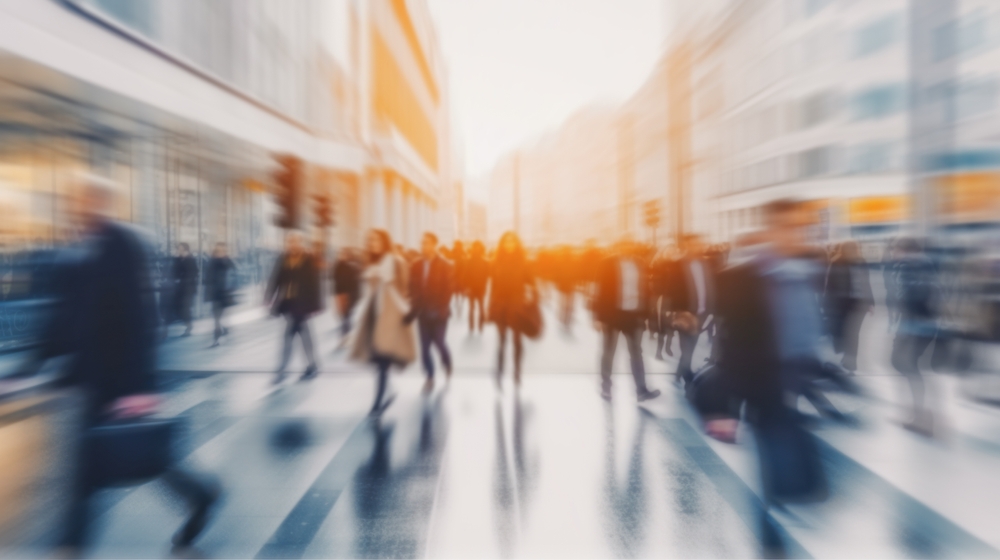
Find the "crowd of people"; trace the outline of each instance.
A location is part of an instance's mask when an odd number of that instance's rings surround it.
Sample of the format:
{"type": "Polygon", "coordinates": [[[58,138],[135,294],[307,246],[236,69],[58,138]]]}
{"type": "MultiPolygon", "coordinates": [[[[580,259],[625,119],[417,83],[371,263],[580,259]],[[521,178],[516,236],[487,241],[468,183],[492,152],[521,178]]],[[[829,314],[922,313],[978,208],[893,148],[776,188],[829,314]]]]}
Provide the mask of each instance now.
{"type": "MultiPolygon", "coordinates": [[[[524,338],[538,338],[543,330],[542,300],[551,295],[563,329],[570,333],[581,299],[602,336],[598,391],[605,400],[612,400],[612,366],[620,337],[625,339],[638,403],[659,397],[661,392],[647,384],[642,341],[647,334],[654,340],[655,358],[676,357],[675,381],[703,419],[708,435],[733,442],[742,421],[754,430],[768,503],[821,499],[827,490],[818,451],[796,402],[806,397],[821,415],[847,420],[823,394],[830,388],[853,390],[849,377],[856,369],[861,325],[874,306],[869,267],[851,240],[825,249],[812,242],[813,214],[807,205],[783,199],[765,206],[766,229],[737,239],[733,245],[708,245],[697,235],[683,236],[678,245],[659,249],[623,238],[608,248],[589,241],[585,246],[529,250],[514,231],[505,232],[491,249],[479,241],[442,246],[434,232],[423,233],[419,251],[400,247],[385,230],[370,230],[363,248],[342,248],[333,262],[327,264],[323,247],[309,246],[301,232],[289,231],[264,293],[270,313],[285,319],[283,346],[273,382],[284,382],[296,336],[301,339],[307,362],[303,381],[320,374],[309,320],[324,310],[329,290],[340,325],[341,346],[352,360],[371,365],[378,375],[371,415],[379,416],[393,401],[389,371],[419,361],[425,376],[424,393],[434,391],[439,362],[447,380],[457,369],[446,337],[453,315],[467,314],[469,335],[482,334],[485,322],[495,325],[499,342],[494,372],[497,388],[502,390],[508,363],[515,388],[523,382],[524,338]],[[694,361],[700,347],[707,358],[694,361]]],[[[142,235],[108,217],[119,195],[112,183],[89,175],[84,180],[79,214],[87,239],[54,288],[62,300],[25,374],[31,374],[49,357],[76,355],[64,382],[81,388],[87,400],[66,546],[81,547],[86,537],[87,504],[104,482],[98,450],[111,448],[137,433],[164,434],[162,424],[137,422],[159,409],[154,359],[157,331],[176,319],[190,334],[198,268],[183,243],[173,264],[175,287],[167,315],[154,297],[142,235]],[[114,428],[98,439],[94,429],[114,428]]],[[[937,336],[935,266],[918,241],[908,238],[894,243],[882,269],[897,325],[891,363],[911,381],[914,417],[906,426],[926,434],[933,430],[918,359],[937,336]]],[[[213,478],[164,463],[155,472],[191,505],[192,515],[174,539],[179,547],[196,539],[220,490],[213,478]]],[[[226,334],[222,312],[234,303],[230,279],[234,266],[220,242],[201,276],[214,319],[213,344],[226,334]]],[[[765,517],[765,542],[781,543],[765,517]]]]}

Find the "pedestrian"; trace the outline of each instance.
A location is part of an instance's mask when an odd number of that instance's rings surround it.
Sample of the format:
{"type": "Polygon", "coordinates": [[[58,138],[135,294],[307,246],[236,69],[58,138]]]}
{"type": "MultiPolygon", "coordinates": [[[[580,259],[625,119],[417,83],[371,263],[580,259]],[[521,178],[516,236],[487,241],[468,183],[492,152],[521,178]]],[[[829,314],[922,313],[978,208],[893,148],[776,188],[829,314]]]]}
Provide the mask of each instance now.
{"type": "MultiPolygon", "coordinates": [[[[745,414],[755,432],[766,506],[777,506],[784,503],[816,501],[825,498],[828,486],[814,437],[804,429],[802,416],[794,404],[807,386],[823,374],[819,350],[824,331],[819,299],[819,282],[822,272],[807,242],[809,228],[814,221],[810,207],[797,201],[781,199],[770,203],[764,209],[767,245],[754,251],[750,258],[721,272],[719,279],[717,316],[720,323],[719,368],[733,396],[746,404],[745,414]]],[[[784,545],[765,509],[761,518],[761,539],[768,557],[782,554],[784,545]]]]}
{"type": "Polygon", "coordinates": [[[476,331],[482,332],[484,321],[484,300],[490,275],[489,263],[486,258],[484,244],[477,240],[471,245],[469,258],[466,265],[465,279],[469,302],[469,333],[476,331]]]}
{"type": "Polygon", "coordinates": [[[899,321],[892,348],[891,361],[893,366],[906,377],[911,391],[911,417],[903,426],[922,435],[931,436],[934,432],[934,413],[927,398],[927,383],[919,364],[920,358],[939,334],[936,316],[937,294],[940,289],[937,266],[927,255],[919,240],[904,237],[897,242],[896,282],[897,292],[894,299],[898,307],[899,321]]]}
{"type": "Polygon", "coordinates": [[[554,254],[553,269],[553,282],[559,294],[559,315],[564,328],[567,333],[571,333],[575,303],[575,297],[578,279],[577,260],[572,248],[568,246],[563,246],[554,254]]]}
{"type": "Polygon", "coordinates": [[[421,258],[415,261],[411,266],[409,277],[409,292],[411,307],[407,317],[408,322],[417,321],[420,343],[421,356],[426,377],[423,393],[429,393],[433,390],[435,370],[431,347],[436,347],[449,380],[453,370],[451,355],[446,341],[447,327],[451,312],[450,306],[455,284],[455,267],[438,253],[438,237],[429,231],[423,234],[421,245],[421,258]]]}
{"type": "MultiPolygon", "coordinates": [[[[76,446],[72,489],[66,497],[68,512],[59,545],[67,557],[79,557],[88,542],[94,494],[106,485],[126,482],[110,479],[108,468],[118,469],[123,465],[109,465],[110,458],[99,453],[107,450],[107,438],[100,447],[92,436],[97,429],[127,430],[162,408],[155,374],[156,352],[156,307],[146,243],[133,227],[115,222],[111,217],[118,206],[119,186],[108,179],[88,174],[79,177],[81,194],[77,210],[85,234],[80,258],[67,267],[66,274],[73,281],[62,284],[61,295],[44,340],[28,374],[37,372],[46,359],[70,354],[61,384],[78,388],[84,400],[76,446]]],[[[204,528],[221,491],[217,480],[205,473],[196,473],[172,462],[159,473],[169,490],[189,504],[191,514],[172,540],[177,553],[189,547],[204,528]]],[[[169,445],[170,441],[158,439],[143,446],[115,449],[115,460],[127,460],[157,444],[169,445]]],[[[169,458],[170,451],[157,450],[169,458]]]]}
{"type": "Polygon", "coordinates": [[[502,379],[507,344],[510,339],[513,347],[513,371],[515,385],[519,386],[521,382],[523,347],[522,337],[525,325],[522,324],[526,307],[537,303],[538,291],[526,252],[520,239],[514,231],[507,231],[500,238],[492,268],[489,307],[489,320],[497,326],[499,338],[499,345],[495,378],[498,389],[502,387],[502,379]]]}
{"type": "Polygon", "coordinates": [[[374,416],[379,414],[391,404],[394,396],[388,394],[388,374],[392,366],[403,368],[414,360],[416,351],[412,324],[406,322],[409,306],[406,301],[408,288],[407,266],[403,258],[394,252],[391,237],[385,230],[372,229],[366,239],[366,266],[361,276],[362,294],[353,321],[355,325],[350,343],[351,359],[374,364],[378,374],[376,394],[370,414],[374,416]]]}
{"type": "Polygon", "coordinates": [[[213,339],[212,347],[218,347],[220,338],[228,333],[228,329],[223,326],[222,320],[225,309],[234,305],[233,285],[234,281],[233,276],[236,267],[227,254],[227,248],[225,243],[220,242],[215,245],[213,253],[205,272],[205,300],[211,304],[214,322],[213,339]]]}
{"type": "Polygon", "coordinates": [[[453,244],[450,254],[450,258],[454,271],[453,273],[455,278],[453,295],[455,304],[455,311],[457,316],[461,316],[463,308],[463,300],[467,297],[466,286],[466,279],[468,255],[464,243],[457,239],[453,244]]]}
{"type": "Polygon", "coordinates": [[[355,306],[360,296],[361,288],[360,280],[361,268],[356,251],[352,248],[342,248],[331,273],[336,310],[340,320],[341,345],[346,344],[347,338],[351,328],[351,317],[355,306]]]}
{"type": "Polygon", "coordinates": [[[597,328],[602,332],[603,340],[600,368],[601,378],[601,395],[606,401],[611,399],[612,380],[611,375],[619,334],[624,336],[630,356],[631,371],[634,379],[638,401],[642,402],[660,396],[660,391],[647,388],[641,344],[643,329],[647,315],[649,295],[648,290],[648,270],[639,254],[639,246],[628,239],[623,239],[616,245],[615,249],[601,264],[597,278],[597,289],[593,308],[597,328]]]}
{"type": "Polygon", "coordinates": [[[855,372],[857,368],[857,358],[860,330],[864,319],[873,307],[873,298],[867,266],[861,256],[857,242],[847,241],[839,244],[827,269],[824,293],[824,311],[835,351],[844,353],[840,364],[849,372],[855,372]]]}
{"type": "Polygon", "coordinates": [[[172,278],[174,286],[173,292],[174,300],[174,319],[183,322],[186,328],[182,336],[190,336],[192,329],[192,306],[197,289],[198,279],[198,265],[187,243],[182,242],[177,244],[177,255],[173,258],[172,269],[172,278]]]}
{"type": "Polygon", "coordinates": [[[688,233],[682,240],[682,256],[678,259],[669,276],[668,282],[670,309],[673,315],[673,324],[678,336],[680,355],[675,375],[678,382],[688,383],[693,379],[692,360],[701,334],[707,326],[713,312],[715,281],[710,264],[704,258],[704,244],[700,236],[688,233]]]}
{"type": "Polygon", "coordinates": [[[291,230],[285,235],[285,250],[276,261],[265,294],[265,304],[270,306],[272,315],[284,317],[286,322],[281,358],[273,383],[278,384],[286,378],[286,368],[291,358],[294,339],[297,334],[300,338],[309,364],[300,379],[305,380],[313,378],[319,373],[309,323],[309,319],[322,308],[319,273],[315,259],[305,248],[301,231],[291,230]]]}

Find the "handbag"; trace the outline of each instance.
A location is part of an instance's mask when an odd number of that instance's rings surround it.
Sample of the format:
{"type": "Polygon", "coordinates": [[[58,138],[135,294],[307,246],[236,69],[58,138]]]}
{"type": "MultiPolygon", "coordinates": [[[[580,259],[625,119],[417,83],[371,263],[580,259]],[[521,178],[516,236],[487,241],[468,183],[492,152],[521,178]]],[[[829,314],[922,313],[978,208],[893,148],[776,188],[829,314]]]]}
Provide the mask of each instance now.
{"type": "Polygon", "coordinates": [[[175,448],[183,428],[183,421],[178,418],[147,418],[111,421],[91,427],[84,434],[83,449],[85,462],[95,484],[100,487],[135,485],[160,476],[175,463],[177,457],[175,448]]]}
{"type": "Polygon", "coordinates": [[[541,311],[536,297],[531,300],[524,303],[517,312],[516,321],[517,330],[526,336],[531,339],[537,339],[541,336],[543,324],[541,311]]]}
{"type": "Polygon", "coordinates": [[[780,418],[776,418],[759,426],[757,432],[757,444],[760,457],[762,478],[766,495],[771,499],[781,503],[806,503],[822,501],[828,496],[829,490],[818,446],[813,435],[802,427],[799,422],[789,417],[797,412],[789,411],[780,418]]]}

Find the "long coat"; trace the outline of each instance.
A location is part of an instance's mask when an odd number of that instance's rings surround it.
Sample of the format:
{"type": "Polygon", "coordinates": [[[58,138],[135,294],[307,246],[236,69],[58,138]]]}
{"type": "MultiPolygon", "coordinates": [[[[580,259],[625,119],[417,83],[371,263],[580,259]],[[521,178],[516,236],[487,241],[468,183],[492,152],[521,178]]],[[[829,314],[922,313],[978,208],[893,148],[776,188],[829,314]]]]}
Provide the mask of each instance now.
{"type": "Polygon", "coordinates": [[[316,261],[310,254],[301,255],[301,261],[297,267],[293,268],[285,265],[288,258],[286,254],[282,254],[276,262],[266,292],[266,300],[272,304],[272,315],[293,313],[302,316],[307,316],[322,310],[323,304],[320,289],[319,272],[316,261]],[[287,292],[290,286],[294,287],[292,297],[287,297],[287,292]]]}
{"type": "Polygon", "coordinates": [[[516,327],[518,315],[526,304],[525,291],[534,284],[533,276],[527,259],[519,257],[507,257],[498,255],[493,265],[488,313],[489,320],[502,328],[507,326],[516,327]]]}
{"type": "Polygon", "coordinates": [[[390,254],[382,257],[380,261],[369,265],[363,272],[361,277],[363,286],[362,296],[354,311],[352,322],[355,326],[349,342],[351,360],[368,362],[377,357],[387,357],[400,367],[410,364],[416,357],[415,328],[404,320],[410,309],[407,299],[408,278],[406,264],[400,259],[390,254]]]}

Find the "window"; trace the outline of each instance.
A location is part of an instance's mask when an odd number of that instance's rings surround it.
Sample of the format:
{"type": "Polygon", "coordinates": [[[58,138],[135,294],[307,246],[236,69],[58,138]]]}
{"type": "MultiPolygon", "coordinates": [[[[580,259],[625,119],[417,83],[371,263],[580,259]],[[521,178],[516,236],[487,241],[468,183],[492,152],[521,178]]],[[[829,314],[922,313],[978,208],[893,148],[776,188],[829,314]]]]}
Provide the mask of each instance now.
{"type": "Polygon", "coordinates": [[[831,92],[827,91],[814,94],[807,97],[801,102],[801,124],[802,128],[808,128],[817,125],[830,119],[835,115],[837,108],[836,96],[831,92]]]}
{"type": "Polygon", "coordinates": [[[803,151],[799,154],[801,178],[807,178],[816,177],[829,174],[832,170],[833,166],[833,148],[830,146],[822,146],[803,151]]]}
{"type": "Polygon", "coordinates": [[[854,48],[854,55],[859,58],[874,54],[883,50],[899,41],[901,34],[900,16],[892,15],[874,21],[862,27],[855,33],[854,48]]]}
{"type": "Polygon", "coordinates": [[[852,174],[867,174],[882,173],[898,169],[897,161],[895,160],[897,144],[889,141],[868,142],[850,148],[848,159],[848,172],[852,174]]]}
{"type": "Polygon", "coordinates": [[[862,91],[855,94],[852,100],[853,117],[857,120],[865,120],[883,118],[901,111],[905,105],[905,87],[901,84],[892,84],[873,87],[862,91]]]}

